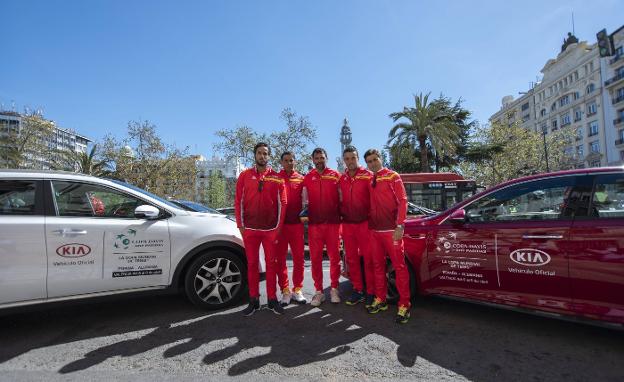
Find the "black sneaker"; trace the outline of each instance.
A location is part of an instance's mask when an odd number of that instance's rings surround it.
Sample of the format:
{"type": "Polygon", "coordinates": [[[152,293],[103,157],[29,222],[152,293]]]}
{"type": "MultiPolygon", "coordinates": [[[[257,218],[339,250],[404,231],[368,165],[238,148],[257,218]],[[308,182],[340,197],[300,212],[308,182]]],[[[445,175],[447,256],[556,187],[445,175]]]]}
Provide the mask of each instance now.
{"type": "Polygon", "coordinates": [[[375,298],[375,295],[373,294],[366,294],[365,303],[365,308],[367,309],[372,305],[375,298]]]}
{"type": "Polygon", "coordinates": [[[243,315],[246,316],[251,316],[255,311],[259,310],[260,306],[259,301],[257,298],[250,298],[248,306],[242,311],[243,315]]]}
{"type": "Polygon", "coordinates": [[[367,310],[369,314],[375,314],[382,311],[386,311],[388,308],[387,302],[383,301],[379,298],[375,298],[372,304],[367,310]]]}
{"type": "Polygon", "coordinates": [[[350,298],[345,302],[346,304],[352,306],[364,301],[365,299],[363,292],[353,291],[351,294],[350,298]]]}
{"type": "Polygon", "coordinates": [[[284,314],[285,310],[284,309],[278,301],[279,300],[275,299],[273,300],[269,300],[266,308],[272,311],[276,314],[280,315],[284,314]]]}
{"type": "Polygon", "coordinates": [[[405,306],[399,306],[395,322],[400,324],[404,324],[408,322],[410,317],[410,311],[409,307],[405,306]]]}

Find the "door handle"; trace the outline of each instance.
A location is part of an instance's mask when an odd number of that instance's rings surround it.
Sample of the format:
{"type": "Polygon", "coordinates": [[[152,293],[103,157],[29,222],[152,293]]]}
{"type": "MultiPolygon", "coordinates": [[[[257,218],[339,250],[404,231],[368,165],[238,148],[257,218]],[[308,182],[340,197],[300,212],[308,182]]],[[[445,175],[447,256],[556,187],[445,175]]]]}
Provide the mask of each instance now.
{"type": "Polygon", "coordinates": [[[52,232],[54,233],[61,236],[69,236],[86,235],[88,231],[84,230],[80,230],[64,229],[59,229],[52,232]]]}
{"type": "Polygon", "coordinates": [[[522,238],[525,239],[562,239],[563,237],[563,235],[558,235],[555,234],[551,235],[523,235],[522,238]]]}

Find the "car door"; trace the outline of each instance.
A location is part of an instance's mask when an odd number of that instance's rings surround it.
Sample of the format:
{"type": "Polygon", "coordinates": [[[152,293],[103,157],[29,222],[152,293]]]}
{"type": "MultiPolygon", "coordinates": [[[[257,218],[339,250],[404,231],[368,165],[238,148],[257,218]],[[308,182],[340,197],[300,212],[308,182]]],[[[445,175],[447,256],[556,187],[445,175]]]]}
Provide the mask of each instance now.
{"type": "Polygon", "coordinates": [[[574,308],[577,313],[592,318],[624,323],[624,174],[620,173],[596,175],[594,179],[594,187],[590,199],[591,203],[586,217],[575,219],[572,230],[572,240],[570,250],[570,270],[572,297],[574,308]]]}
{"type": "Polygon", "coordinates": [[[169,228],[167,219],[148,220],[134,217],[134,209],[140,205],[149,204],[135,196],[109,186],[81,181],[51,180],[48,186],[55,215],[46,218],[46,231],[48,255],[48,296],[53,297],[145,287],[167,285],[169,277],[170,263],[170,245],[169,228]]]}
{"type": "Polygon", "coordinates": [[[566,247],[574,214],[567,209],[564,201],[573,189],[575,182],[575,177],[559,177],[519,183],[488,194],[464,207],[466,222],[450,229],[446,235],[454,235],[457,239],[445,245],[450,248],[449,254],[464,258],[457,260],[458,267],[471,267],[469,271],[457,271],[447,266],[446,272],[452,272],[453,279],[445,280],[445,284],[439,284],[444,288],[461,288],[465,294],[488,299],[495,302],[532,307],[549,310],[570,310],[569,274],[566,247]]]}
{"type": "Polygon", "coordinates": [[[0,179],[0,304],[40,299],[44,299],[46,295],[46,254],[44,228],[42,180],[16,179],[0,179]]]}

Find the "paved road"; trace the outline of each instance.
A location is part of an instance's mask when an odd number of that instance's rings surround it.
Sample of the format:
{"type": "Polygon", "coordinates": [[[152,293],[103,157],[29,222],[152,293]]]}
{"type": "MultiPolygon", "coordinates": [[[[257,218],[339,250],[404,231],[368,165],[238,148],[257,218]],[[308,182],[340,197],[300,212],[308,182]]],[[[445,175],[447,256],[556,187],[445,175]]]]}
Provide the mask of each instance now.
{"type": "MultiPolygon", "coordinates": [[[[277,316],[265,309],[246,319],[240,315],[241,306],[225,311],[209,313],[199,310],[178,296],[160,295],[121,298],[111,301],[72,304],[14,312],[0,317],[0,380],[103,380],[132,381],[199,380],[231,378],[243,380],[359,380],[388,378],[409,380],[536,381],[624,381],[624,333],[615,331],[436,298],[428,298],[418,302],[409,325],[400,326],[393,323],[393,311],[370,317],[362,308],[325,303],[320,309],[309,306],[290,306],[285,316],[277,316]]],[[[305,292],[309,295],[313,291],[307,268],[305,292]]],[[[345,281],[341,286],[346,292],[350,287],[345,281]]]]}

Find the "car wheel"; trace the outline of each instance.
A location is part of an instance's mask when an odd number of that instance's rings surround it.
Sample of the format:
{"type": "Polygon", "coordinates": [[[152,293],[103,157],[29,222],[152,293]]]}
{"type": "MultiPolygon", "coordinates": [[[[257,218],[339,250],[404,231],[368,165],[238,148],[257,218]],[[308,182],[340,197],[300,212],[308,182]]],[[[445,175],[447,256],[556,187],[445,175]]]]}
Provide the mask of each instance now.
{"type": "MultiPolygon", "coordinates": [[[[394,304],[399,301],[399,293],[396,284],[396,273],[391,261],[388,258],[386,268],[387,286],[388,284],[387,293],[387,301],[394,304]]],[[[410,295],[412,301],[414,298],[418,293],[415,275],[410,265],[406,262],[407,267],[409,275],[409,279],[410,295]]]]}
{"type": "Polygon", "coordinates": [[[217,250],[202,254],[192,262],[185,275],[185,291],[189,299],[195,304],[205,309],[213,310],[222,308],[233,305],[241,299],[246,290],[246,268],[244,263],[241,258],[228,251],[221,250],[217,250]]]}

